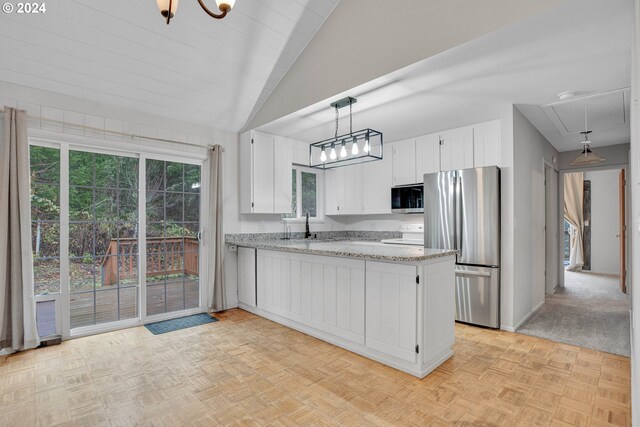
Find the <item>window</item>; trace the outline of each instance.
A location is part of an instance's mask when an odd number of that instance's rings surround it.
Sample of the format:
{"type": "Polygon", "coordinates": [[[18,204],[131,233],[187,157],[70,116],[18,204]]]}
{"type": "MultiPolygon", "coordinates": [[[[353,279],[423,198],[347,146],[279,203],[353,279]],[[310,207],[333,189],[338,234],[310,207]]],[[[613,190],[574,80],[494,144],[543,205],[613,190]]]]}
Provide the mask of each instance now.
{"type": "Polygon", "coordinates": [[[309,213],[310,218],[320,218],[322,215],[320,200],[322,178],[319,171],[309,168],[301,166],[295,166],[292,170],[292,213],[283,215],[283,218],[290,219],[301,219],[305,218],[307,213],[309,213]]]}

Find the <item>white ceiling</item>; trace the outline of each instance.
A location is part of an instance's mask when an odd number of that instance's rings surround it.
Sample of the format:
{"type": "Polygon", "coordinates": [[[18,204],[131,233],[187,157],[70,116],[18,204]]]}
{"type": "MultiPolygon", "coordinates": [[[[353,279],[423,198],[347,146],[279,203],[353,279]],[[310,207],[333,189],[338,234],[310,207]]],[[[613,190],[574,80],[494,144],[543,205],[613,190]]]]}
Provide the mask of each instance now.
{"type": "MultiPolygon", "coordinates": [[[[340,0],[237,0],[235,7],[224,20],[215,20],[206,15],[195,0],[182,0],[170,26],[166,25],[153,0],[121,0],[99,1],[66,0],[47,3],[47,13],[38,15],[1,14],[0,19],[0,81],[7,82],[77,97],[95,102],[210,126],[222,130],[237,131],[244,125],[253,109],[264,101],[340,0]]],[[[211,8],[215,10],[215,0],[206,0],[211,8]]]]}
{"type": "MultiPolygon", "coordinates": [[[[387,142],[497,118],[505,105],[514,103],[559,151],[578,150],[580,135],[569,132],[561,134],[542,107],[557,102],[559,93],[573,89],[580,96],[597,94],[627,88],[630,84],[631,39],[633,0],[570,0],[560,6],[467,43],[311,106],[262,127],[265,131],[309,141],[323,139],[333,134],[333,112],[327,104],[348,94],[359,99],[354,108],[354,128],[370,127],[383,132],[387,142]]],[[[599,127],[591,136],[593,146],[608,145],[629,141],[629,122],[599,127]]],[[[594,122],[606,120],[620,111],[609,111],[605,104],[589,115],[594,122]]],[[[563,114],[569,117],[585,113],[583,104],[575,103],[562,106],[563,114]]],[[[342,121],[341,131],[347,131],[348,121],[342,121]]],[[[611,101],[610,108],[619,108],[619,104],[611,101]]]]}

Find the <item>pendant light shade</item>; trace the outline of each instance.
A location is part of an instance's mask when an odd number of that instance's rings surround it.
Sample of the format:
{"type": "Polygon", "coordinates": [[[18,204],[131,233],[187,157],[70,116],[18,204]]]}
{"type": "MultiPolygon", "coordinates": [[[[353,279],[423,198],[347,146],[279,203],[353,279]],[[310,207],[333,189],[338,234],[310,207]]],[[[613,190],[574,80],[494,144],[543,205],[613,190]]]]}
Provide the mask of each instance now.
{"type": "Polygon", "coordinates": [[[598,155],[592,152],[590,148],[591,142],[589,139],[589,134],[593,133],[588,128],[588,115],[587,106],[585,103],[585,131],[581,132],[582,135],[584,135],[584,140],[581,142],[583,146],[582,152],[578,155],[576,159],[569,164],[572,166],[583,166],[597,164],[605,161],[605,158],[601,157],[598,155]]]}
{"type": "Polygon", "coordinates": [[[163,17],[170,19],[174,17],[178,7],[179,0],[157,0],[157,5],[163,17]],[[168,13],[170,8],[170,14],[168,13]]]}
{"type": "Polygon", "coordinates": [[[592,152],[589,146],[585,145],[582,152],[575,160],[570,163],[571,166],[583,166],[595,164],[600,163],[605,161],[606,159],[601,157],[598,155],[592,152]]]}
{"type": "Polygon", "coordinates": [[[222,5],[228,5],[229,9],[232,9],[234,7],[235,1],[236,0],[216,0],[216,3],[218,7],[220,10],[224,10],[224,6],[222,5]]]}
{"type": "MultiPolygon", "coordinates": [[[[235,4],[235,0],[216,0],[215,2],[220,12],[218,13],[209,9],[203,0],[197,0],[203,10],[211,17],[217,19],[222,19],[231,11],[235,4]]],[[[168,25],[174,16],[177,10],[179,0],[156,0],[157,4],[162,16],[166,18],[166,22],[168,25]]]]}

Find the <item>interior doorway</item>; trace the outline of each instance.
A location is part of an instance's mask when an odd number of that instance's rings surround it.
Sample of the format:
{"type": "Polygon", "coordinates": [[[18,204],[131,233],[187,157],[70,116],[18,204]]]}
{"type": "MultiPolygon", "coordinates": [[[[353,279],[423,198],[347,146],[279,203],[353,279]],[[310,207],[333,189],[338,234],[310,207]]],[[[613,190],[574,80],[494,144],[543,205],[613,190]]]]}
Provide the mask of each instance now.
{"type": "Polygon", "coordinates": [[[593,349],[626,356],[630,356],[629,298],[627,291],[627,242],[626,238],[627,206],[626,172],[625,167],[589,169],[578,171],[566,171],[556,175],[556,185],[560,195],[555,202],[549,196],[549,186],[553,184],[554,175],[551,168],[545,163],[545,303],[519,328],[518,332],[593,349]],[[555,222],[556,228],[549,226],[555,222]],[[550,247],[555,245],[555,251],[550,247]]]}
{"type": "Polygon", "coordinates": [[[544,162],[544,176],[545,212],[544,216],[545,220],[545,224],[544,228],[545,234],[545,295],[553,294],[558,284],[557,277],[557,273],[558,269],[557,264],[558,260],[557,251],[558,225],[557,221],[558,203],[558,172],[549,163],[544,162]]]}

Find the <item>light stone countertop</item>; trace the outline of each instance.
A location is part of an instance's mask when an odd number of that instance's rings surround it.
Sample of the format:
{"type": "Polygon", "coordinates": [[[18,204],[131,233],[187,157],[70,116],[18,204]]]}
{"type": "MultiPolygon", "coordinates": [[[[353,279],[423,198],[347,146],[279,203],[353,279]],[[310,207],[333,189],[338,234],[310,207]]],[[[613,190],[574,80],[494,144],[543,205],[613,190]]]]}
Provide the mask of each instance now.
{"type": "Polygon", "coordinates": [[[343,257],[376,261],[415,262],[456,255],[456,250],[449,250],[433,249],[416,246],[389,244],[385,244],[378,241],[349,241],[335,240],[331,241],[311,240],[288,240],[236,241],[228,238],[226,244],[260,249],[317,255],[343,257]]]}

